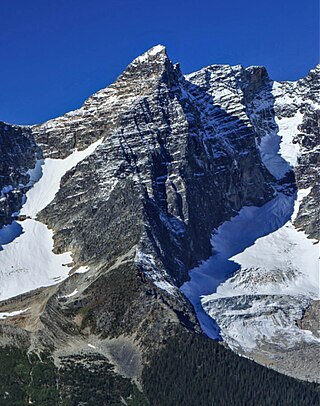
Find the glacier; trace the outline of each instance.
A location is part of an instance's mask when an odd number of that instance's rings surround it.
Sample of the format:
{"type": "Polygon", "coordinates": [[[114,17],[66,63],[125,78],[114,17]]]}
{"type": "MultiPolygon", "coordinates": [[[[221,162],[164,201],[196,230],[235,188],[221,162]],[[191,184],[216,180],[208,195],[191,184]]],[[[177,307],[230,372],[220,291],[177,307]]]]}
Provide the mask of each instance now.
{"type": "MultiPolygon", "coordinates": [[[[302,122],[302,113],[298,110],[288,117],[274,117],[274,125],[263,131],[258,145],[263,163],[276,180],[274,198],[260,207],[243,207],[237,215],[214,230],[211,241],[212,249],[212,256],[189,271],[190,280],[182,285],[181,290],[193,304],[203,331],[211,338],[222,339],[234,350],[249,357],[258,346],[262,347],[270,344],[280,347],[293,348],[298,342],[320,343],[319,339],[309,331],[300,329],[297,325],[297,320],[301,319],[304,309],[308,307],[313,300],[319,300],[319,242],[310,238],[304,231],[297,229],[294,224],[300,205],[310,192],[311,188],[296,190],[296,185],[286,178],[297,164],[301,151],[298,143],[294,142],[302,122]]],[[[253,102],[254,108],[250,116],[255,119],[262,112],[272,108],[285,108],[293,102],[299,106],[303,101],[297,96],[286,96],[286,91],[281,83],[273,82],[272,93],[275,99],[266,97],[264,101],[258,100],[253,102]]]]}

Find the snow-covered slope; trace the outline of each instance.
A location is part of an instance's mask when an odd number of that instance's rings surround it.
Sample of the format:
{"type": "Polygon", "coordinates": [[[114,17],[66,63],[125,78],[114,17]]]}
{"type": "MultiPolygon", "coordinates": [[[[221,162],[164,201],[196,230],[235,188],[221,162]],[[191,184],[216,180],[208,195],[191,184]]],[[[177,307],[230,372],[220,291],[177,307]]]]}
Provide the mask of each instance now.
{"type": "MultiPolygon", "coordinates": [[[[213,251],[210,258],[189,272],[190,278],[181,288],[194,305],[203,329],[209,337],[222,337],[230,347],[238,352],[267,363],[272,359],[274,363],[277,352],[287,352],[298,348],[320,346],[319,338],[310,331],[300,328],[297,323],[303,316],[305,310],[316,300],[320,300],[319,285],[319,243],[294,226],[302,201],[308,198],[311,188],[297,190],[293,172],[298,165],[300,156],[307,151],[299,144],[299,127],[303,121],[306,108],[319,110],[319,106],[300,89],[296,83],[289,84],[290,92],[287,83],[272,83],[258,94],[247,105],[248,115],[259,137],[258,141],[262,160],[275,179],[275,195],[273,199],[261,207],[243,207],[237,216],[222,224],[213,234],[211,242],[213,251]],[[276,115],[271,114],[275,109],[276,115]]],[[[309,374],[300,371],[305,377],[309,374]]],[[[297,182],[301,184],[297,173],[297,182]]],[[[298,372],[289,372],[299,376],[298,372]]]]}
{"type": "Polygon", "coordinates": [[[56,159],[48,158],[38,161],[35,168],[29,171],[30,177],[30,184],[34,186],[27,192],[25,203],[20,211],[20,214],[33,218],[53,200],[60,187],[60,181],[64,174],[73,167],[88,156],[102,143],[102,138],[81,151],[76,150],[64,159],[56,159]]]}
{"type": "Polygon", "coordinates": [[[83,151],[76,150],[64,159],[54,159],[48,158],[44,160],[38,161],[34,169],[29,171],[30,177],[30,188],[26,195],[26,201],[19,214],[28,217],[23,221],[15,221],[0,230],[0,301],[40,287],[54,284],[64,279],[68,276],[72,262],[71,251],[60,254],[54,254],[53,232],[44,224],[36,220],[36,215],[50,203],[59,189],[61,179],[65,173],[93,152],[102,140],[93,143],[83,151]]]}
{"type": "MultiPolygon", "coordinates": [[[[182,289],[198,308],[201,305],[209,315],[218,322],[222,337],[237,350],[249,349],[259,339],[276,340],[279,332],[290,335],[286,328],[299,330],[301,339],[304,334],[307,340],[313,339],[309,332],[298,329],[295,325],[295,321],[301,318],[303,307],[297,305],[291,316],[290,323],[284,318],[283,323],[273,315],[272,306],[282,308],[279,304],[275,305],[274,296],[278,295],[282,298],[283,305],[289,306],[302,300],[305,307],[314,299],[319,299],[319,284],[318,265],[319,247],[316,241],[308,239],[305,233],[294,228],[292,220],[286,221],[294,202],[294,197],[279,193],[274,199],[261,207],[244,207],[237,216],[222,225],[213,236],[212,241],[214,253],[211,258],[190,272],[191,281],[185,283],[182,289]],[[262,336],[260,325],[254,321],[258,314],[262,325],[267,326],[262,336]],[[270,301],[269,305],[259,305],[259,301],[270,301]],[[224,311],[220,306],[224,302],[224,311]],[[273,296],[272,299],[265,296],[273,296]]],[[[209,336],[215,333],[208,331],[209,336]]],[[[300,197],[305,192],[301,190],[300,197]]]]}

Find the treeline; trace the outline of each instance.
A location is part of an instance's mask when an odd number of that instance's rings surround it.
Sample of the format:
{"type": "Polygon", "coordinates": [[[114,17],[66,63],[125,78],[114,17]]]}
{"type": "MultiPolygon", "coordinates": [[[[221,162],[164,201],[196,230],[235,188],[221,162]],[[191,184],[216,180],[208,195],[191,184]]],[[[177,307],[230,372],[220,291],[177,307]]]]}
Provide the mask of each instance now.
{"type": "Polygon", "coordinates": [[[302,382],[261,366],[249,360],[238,356],[218,343],[203,336],[192,333],[182,331],[167,343],[166,347],[152,359],[149,366],[143,370],[143,378],[144,390],[152,406],[320,406],[319,385],[302,382]]]}

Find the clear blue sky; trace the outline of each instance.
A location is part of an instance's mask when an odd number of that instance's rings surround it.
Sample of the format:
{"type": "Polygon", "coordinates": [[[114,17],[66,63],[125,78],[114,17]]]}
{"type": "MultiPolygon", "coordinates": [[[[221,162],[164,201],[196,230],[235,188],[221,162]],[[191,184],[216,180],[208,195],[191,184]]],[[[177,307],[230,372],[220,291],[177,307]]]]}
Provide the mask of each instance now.
{"type": "Polygon", "coordinates": [[[303,77],[319,61],[318,22],[319,17],[318,0],[156,0],[2,0],[0,11],[1,20],[0,35],[0,121],[22,124],[39,123],[79,107],[89,95],[113,82],[131,60],[159,42],[166,46],[172,62],[180,62],[183,72],[188,73],[207,65],[218,63],[266,66],[271,77],[276,80],[293,80],[303,77]]]}

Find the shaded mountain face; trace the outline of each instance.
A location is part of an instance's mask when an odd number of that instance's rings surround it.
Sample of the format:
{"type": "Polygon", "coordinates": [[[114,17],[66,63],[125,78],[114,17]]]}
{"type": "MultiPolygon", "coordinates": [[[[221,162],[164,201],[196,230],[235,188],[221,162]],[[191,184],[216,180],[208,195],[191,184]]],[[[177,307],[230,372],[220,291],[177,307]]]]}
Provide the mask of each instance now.
{"type": "Polygon", "coordinates": [[[146,365],[152,370],[153,360],[166,349],[173,338],[206,333],[209,337],[221,339],[234,350],[265,364],[274,359],[273,368],[303,379],[316,380],[316,368],[307,373],[311,361],[303,362],[302,356],[309,357],[318,347],[314,328],[309,328],[316,310],[316,273],[314,255],[319,227],[317,212],[319,199],[318,175],[319,67],[299,82],[272,83],[263,67],[213,65],[186,76],[169,59],[163,46],[157,46],[134,60],[113,84],[91,96],[81,108],[40,125],[25,127],[0,124],[1,175],[0,180],[0,245],[0,343],[4,346],[10,343],[24,351],[49,351],[54,357],[55,366],[62,364],[72,369],[77,355],[82,366],[104,360],[115,368],[113,372],[147,388],[146,365]],[[299,256],[291,246],[310,248],[311,262],[287,263],[299,256]],[[291,351],[289,369],[274,342],[279,338],[291,351]],[[257,262],[231,258],[257,246],[259,240],[262,247],[248,256],[257,262]],[[269,235],[289,227],[291,231],[269,241],[269,235]],[[286,336],[293,328],[293,345],[288,346],[286,336]],[[310,282],[307,288],[299,284],[299,277],[310,282]],[[234,285],[223,294],[224,285],[230,283],[234,285]],[[299,358],[294,356],[297,345],[300,349],[299,358]]]}
{"type": "Polygon", "coordinates": [[[40,150],[36,145],[28,129],[23,130],[17,126],[12,126],[4,123],[0,123],[0,154],[1,158],[0,165],[0,227],[12,222],[12,214],[21,208],[23,201],[23,197],[27,189],[27,185],[29,181],[29,176],[26,172],[28,168],[34,167],[37,159],[37,151],[40,155],[40,150]]]}
{"type": "MultiPolygon", "coordinates": [[[[294,82],[267,82],[246,99],[246,112],[255,131],[262,161],[274,179],[272,183],[275,193],[272,199],[260,207],[243,207],[237,216],[224,223],[213,233],[212,240],[213,253],[209,259],[190,271],[191,280],[183,285],[182,289],[195,306],[203,330],[210,336],[216,336],[209,322],[208,315],[217,322],[221,336],[235,351],[294,376],[304,379],[318,379],[319,362],[318,364],[319,342],[316,332],[318,323],[315,316],[308,329],[301,329],[301,319],[310,314],[316,314],[319,303],[319,244],[319,189],[319,123],[316,119],[319,113],[319,66],[304,79],[294,82]],[[305,362],[299,362],[304,357],[305,362]]],[[[220,71],[219,81],[216,75],[209,82],[209,91],[225,109],[234,108],[235,96],[225,84],[226,68],[209,67],[187,77],[200,85],[206,83],[206,75],[212,77],[212,71],[220,71]]]]}

